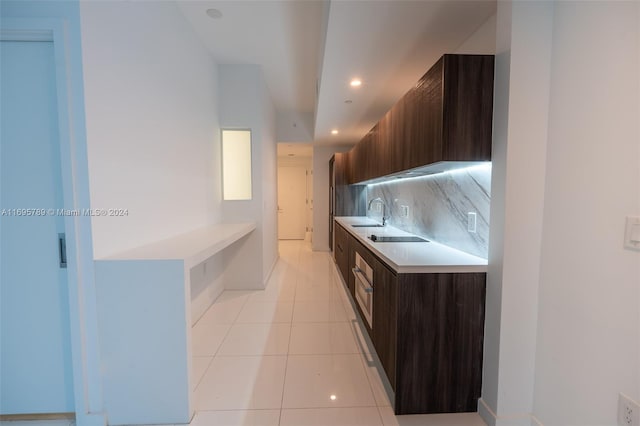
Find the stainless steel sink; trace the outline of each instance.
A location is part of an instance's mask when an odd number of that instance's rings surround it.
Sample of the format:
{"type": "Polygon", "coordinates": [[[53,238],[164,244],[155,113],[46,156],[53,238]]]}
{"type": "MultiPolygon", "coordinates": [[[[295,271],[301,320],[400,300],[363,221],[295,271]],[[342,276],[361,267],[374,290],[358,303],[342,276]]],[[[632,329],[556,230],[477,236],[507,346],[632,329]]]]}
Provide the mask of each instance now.
{"type": "Polygon", "coordinates": [[[379,224],[353,224],[350,226],[355,227],[383,227],[383,225],[379,224]]]}
{"type": "Polygon", "coordinates": [[[368,238],[375,242],[429,242],[429,241],[420,237],[414,236],[380,236],[372,235],[368,238]]]}

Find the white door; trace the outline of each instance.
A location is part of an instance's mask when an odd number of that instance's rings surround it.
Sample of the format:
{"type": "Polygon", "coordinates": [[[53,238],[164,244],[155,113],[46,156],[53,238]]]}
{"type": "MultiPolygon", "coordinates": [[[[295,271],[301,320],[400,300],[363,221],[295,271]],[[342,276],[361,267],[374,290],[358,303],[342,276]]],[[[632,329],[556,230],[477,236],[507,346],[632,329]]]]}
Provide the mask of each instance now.
{"type": "Polygon", "coordinates": [[[283,166],[278,168],[278,239],[304,239],[306,230],[306,168],[302,166],[283,166]]]}
{"type": "Polygon", "coordinates": [[[62,413],[74,411],[73,379],[71,358],[67,272],[61,265],[60,239],[64,234],[64,218],[55,215],[55,209],[62,207],[62,192],[53,42],[2,41],[0,45],[1,66],[0,203],[2,214],[0,226],[1,247],[0,256],[0,414],[62,413]]]}

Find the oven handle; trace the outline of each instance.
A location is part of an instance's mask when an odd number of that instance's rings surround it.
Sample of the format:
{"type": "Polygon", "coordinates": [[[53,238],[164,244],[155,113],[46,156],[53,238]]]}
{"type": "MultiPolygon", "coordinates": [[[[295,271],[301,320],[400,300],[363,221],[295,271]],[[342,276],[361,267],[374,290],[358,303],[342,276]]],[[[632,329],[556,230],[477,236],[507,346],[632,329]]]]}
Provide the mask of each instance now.
{"type": "Polygon", "coordinates": [[[364,292],[367,293],[373,293],[373,285],[367,278],[363,273],[361,269],[357,267],[353,267],[355,268],[352,268],[352,272],[357,280],[359,280],[364,282],[369,286],[365,288],[364,287],[364,292]]]}

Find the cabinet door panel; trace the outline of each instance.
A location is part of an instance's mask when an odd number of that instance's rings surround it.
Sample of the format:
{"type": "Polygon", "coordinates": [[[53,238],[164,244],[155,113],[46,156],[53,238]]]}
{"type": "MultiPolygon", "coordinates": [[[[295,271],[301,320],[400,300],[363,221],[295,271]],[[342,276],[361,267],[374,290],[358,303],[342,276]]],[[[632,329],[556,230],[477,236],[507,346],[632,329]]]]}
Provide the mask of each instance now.
{"type": "Polygon", "coordinates": [[[401,275],[399,280],[398,315],[396,402],[396,414],[460,412],[476,411],[481,389],[485,294],[485,273],[445,273],[441,274],[411,274],[401,275]]]}
{"type": "Polygon", "coordinates": [[[396,329],[397,319],[397,276],[393,273],[382,263],[376,260],[373,266],[374,272],[374,294],[373,317],[373,342],[374,346],[393,389],[395,389],[396,369],[396,339],[397,333],[396,329]]]}
{"type": "Polygon", "coordinates": [[[347,261],[348,267],[348,277],[344,279],[347,283],[347,285],[352,299],[355,303],[355,275],[351,272],[355,266],[355,253],[357,241],[349,234],[349,248],[347,261]]]}
{"type": "Polygon", "coordinates": [[[339,224],[335,223],[335,242],[334,253],[336,264],[346,283],[348,283],[349,271],[348,266],[349,262],[348,258],[349,254],[349,235],[347,231],[342,228],[339,224]]]}
{"type": "Polygon", "coordinates": [[[361,185],[349,185],[349,171],[350,157],[349,153],[335,153],[333,159],[333,164],[329,167],[333,167],[334,185],[332,190],[334,191],[332,200],[335,204],[333,210],[334,216],[360,216],[366,214],[366,195],[365,186],[361,185]]]}
{"type": "Polygon", "coordinates": [[[403,169],[409,169],[440,161],[440,154],[442,150],[442,131],[443,71],[443,58],[430,69],[414,88],[407,93],[407,101],[405,117],[405,136],[403,140],[403,169]]]}
{"type": "Polygon", "coordinates": [[[458,161],[489,161],[491,157],[491,143],[492,131],[494,60],[492,56],[471,55],[473,56],[445,55],[446,78],[444,82],[443,114],[443,136],[442,159],[458,161]]]}
{"type": "Polygon", "coordinates": [[[375,176],[377,162],[376,147],[375,143],[376,141],[375,134],[372,129],[360,142],[359,145],[361,145],[360,150],[360,166],[361,168],[360,181],[367,180],[375,176]]]}
{"type": "Polygon", "coordinates": [[[349,151],[348,176],[347,174],[349,184],[354,184],[364,180],[363,177],[364,176],[362,162],[363,164],[364,159],[361,154],[362,148],[362,144],[358,143],[349,151]]]}
{"type": "Polygon", "coordinates": [[[404,124],[401,116],[404,110],[404,97],[378,122],[378,140],[380,160],[380,171],[377,177],[386,175],[400,171],[402,167],[404,124]]]}

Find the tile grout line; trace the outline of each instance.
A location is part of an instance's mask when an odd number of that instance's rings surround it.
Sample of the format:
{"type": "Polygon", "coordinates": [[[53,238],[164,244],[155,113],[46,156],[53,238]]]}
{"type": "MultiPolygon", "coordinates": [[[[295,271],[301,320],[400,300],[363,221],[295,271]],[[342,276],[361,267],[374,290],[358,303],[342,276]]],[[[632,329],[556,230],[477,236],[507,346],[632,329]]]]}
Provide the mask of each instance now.
{"type": "MultiPolygon", "coordinates": [[[[206,368],[205,367],[204,371],[198,380],[197,383],[192,392],[195,396],[196,391],[200,385],[213,361],[215,357],[211,356],[206,368]]],[[[194,410],[194,418],[197,413],[199,411],[194,409],[194,410]]],[[[193,355],[192,358],[194,358],[193,355]]]]}
{"type": "MultiPolygon", "coordinates": [[[[194,395],[199,387],[216,357],[219,351],[231,330],[233,323],[231,324],[223,324],[225,325],[229,325],[229,327],[225,333],[225,334],[213,355],[209,358],[211,358],[199,380],[196,386],[192,392],[194,395]]],[[[194,408],[194,419],[200,410],[194,408]]],[[[215,301],[214,304],[215,306],[215,301]]]]}
{"type": "Polygon", "coordinates": [[[296,249],[298,261],[296,263],[295,270],[296,276],[295,274],[294,297],[293,308],[291,311],[291,322],[288,345],[287,346],[287,351],[285,361],[285,369],[283,379],[282,391],[278,421],[278,425],[282,424],[283,407],[284,403],[284,398],[286,383],[287,373],[289,361],[289,354],[291,342],[293,331],[293,319],[295,308],[295,298],[297,291],[299,274],[300,246],[296,249]]]}
{"type": "Polygon", "coordinates": [[[385,426],[385,424],[384,419],[382,415],[381,408],[380,406],[376,406],[377,411],[381,426],[385,426]]]}

